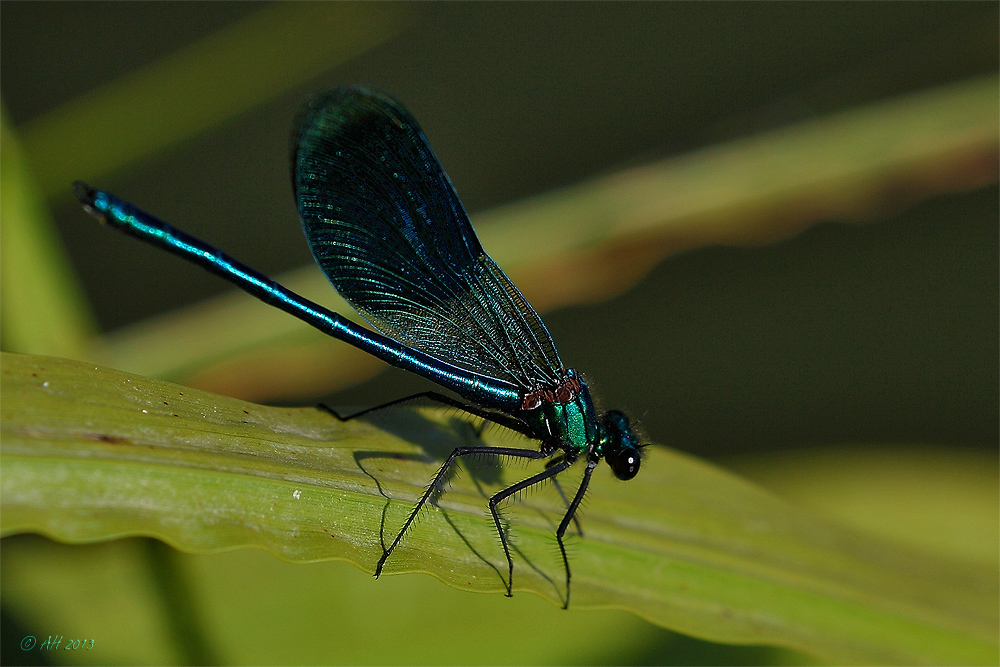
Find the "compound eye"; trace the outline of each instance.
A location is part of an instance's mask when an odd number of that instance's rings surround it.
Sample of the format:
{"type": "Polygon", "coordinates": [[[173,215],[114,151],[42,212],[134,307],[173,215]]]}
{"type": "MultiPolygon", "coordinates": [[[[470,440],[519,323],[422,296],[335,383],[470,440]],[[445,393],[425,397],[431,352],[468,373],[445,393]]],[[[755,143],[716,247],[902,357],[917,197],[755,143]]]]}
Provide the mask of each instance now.
{"type": "Polygon", "coordinates": [[[622,448],[612,454],[609,453],[606,459],[614,474],[619,479],[625,481],[632,479],[638,473],[640,466],[640,457],[639,450],[634,448],[622,448]]]}

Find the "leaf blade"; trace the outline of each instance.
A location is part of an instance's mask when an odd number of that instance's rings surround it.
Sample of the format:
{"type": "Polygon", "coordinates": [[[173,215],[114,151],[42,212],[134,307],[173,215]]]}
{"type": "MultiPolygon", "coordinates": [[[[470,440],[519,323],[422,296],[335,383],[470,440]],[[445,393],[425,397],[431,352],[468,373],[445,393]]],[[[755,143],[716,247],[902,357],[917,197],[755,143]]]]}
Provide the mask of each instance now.
{"type": "MultiPolygon", "coordinates": [[[[58,358],[3,355],[2,533],[41,532],[64,541],[94,541],[135,534],[156,536],[185,551],[211,551],[247,547],[264,548],[289,561],[348,560],[369,572],[417,495],[447,452],[473,435],[455,412],[400,410],[368,422],[356,420],[342,424],[317,410],[264,407],[58,358]]],[[[657,624],[714,641],[783,645],[823,655],[840,662],[987,664],[996,658],[995,578],[900,550],[802,514],[759,488],[710,465],[668,450],[655,450],[636,481],[617,484],[603,468],[595,478],[584,519],[585,538],[572,540],[573,606],[624,608],[657,624]]],[[[502,558],[484,509],[487,490],[525,472],[469,466],[393,555],[390,572],[421,571],[465,590],[502,591],[502,558]]],[[[559,499],[540,493],[515,506],[515,589],[561,600],[561,566],[550,534],[560,512],[559,499]]]]}

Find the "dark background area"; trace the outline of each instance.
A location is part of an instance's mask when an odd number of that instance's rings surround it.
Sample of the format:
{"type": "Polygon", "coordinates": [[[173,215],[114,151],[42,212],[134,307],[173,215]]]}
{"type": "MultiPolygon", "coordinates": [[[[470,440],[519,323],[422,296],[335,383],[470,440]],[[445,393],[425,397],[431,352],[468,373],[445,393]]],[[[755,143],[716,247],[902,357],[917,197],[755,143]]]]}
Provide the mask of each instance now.
{"type": "MultiPolygon", "coordinates": [[[[399,36],[302,86],[99,184],[270,274],[311,262],[298,225],[288,182],[287,138],[292,119],[307,93],[347,82],[387,89],[407,104],[420,122],[471,213],[620,168],[997,69],[997,3],[878,3],[417,4],[409,7],[411,27],[399,36]]],[[[704,455],[844,442],[938,443],[996,448],[998,440],[998,190],[994,187],[931,199],[858,225],[829,221],[779,244],[756,248],[707,247],[668,258],[633,290],[610,301],[543,314],[564,360],[585,372],[605,407],[621,407],[637,418],[651,440],[704,455]]],[[[260,8],[254,3],[4,3],[0,7],[0,91],[15,126],[182,47],[260,8]]],[[[71,198],[51,201],[64,239],[103,329],[111,329],[230,289],[222,281],[135,241],[96,229],[71,198]]],[[[341,405],[375,405],[425,387],[419,379],[389,372],[325,399],[341,405]]]]}

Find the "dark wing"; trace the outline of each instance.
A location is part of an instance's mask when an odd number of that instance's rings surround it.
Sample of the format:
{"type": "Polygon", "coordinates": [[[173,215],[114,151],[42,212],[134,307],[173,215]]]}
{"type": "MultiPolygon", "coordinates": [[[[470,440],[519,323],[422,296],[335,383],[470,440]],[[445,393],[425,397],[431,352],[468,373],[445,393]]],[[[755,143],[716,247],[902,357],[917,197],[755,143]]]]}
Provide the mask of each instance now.
{"type": "Polygon", "coordinates": [[[293,136],[292,170],[298,210],[315,259],[339,293],[377,330],[411,347],[468,370],[527,388],[558,383],[562,364],[547,329],[529,303],[482,248],[460,200],[413,117],[401,104],[384,94],[358,88],[338,88],[313,98],[302,114],[293,136]]]}

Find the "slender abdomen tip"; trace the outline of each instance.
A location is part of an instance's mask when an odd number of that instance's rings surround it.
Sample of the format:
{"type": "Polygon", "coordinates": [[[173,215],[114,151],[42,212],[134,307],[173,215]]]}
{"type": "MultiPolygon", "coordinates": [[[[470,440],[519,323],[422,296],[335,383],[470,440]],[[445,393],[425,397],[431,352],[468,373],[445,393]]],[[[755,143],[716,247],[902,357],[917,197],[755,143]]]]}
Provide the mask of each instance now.
{"type": "Polygon", "coordinates": [[[75,181],[73,184],[75,196],[85,206],[89,207],[93,206],[96,191],[88,185],[82,181],[75,181]]]}
{"type": "Polygon", "coordinates": [[[97,218],[103,223],[109,222],[107,207],[108,199],[107,194],[94,188],[81,181],[77,181],[73,183],[75,195],[86,211],[97,218]]]}

